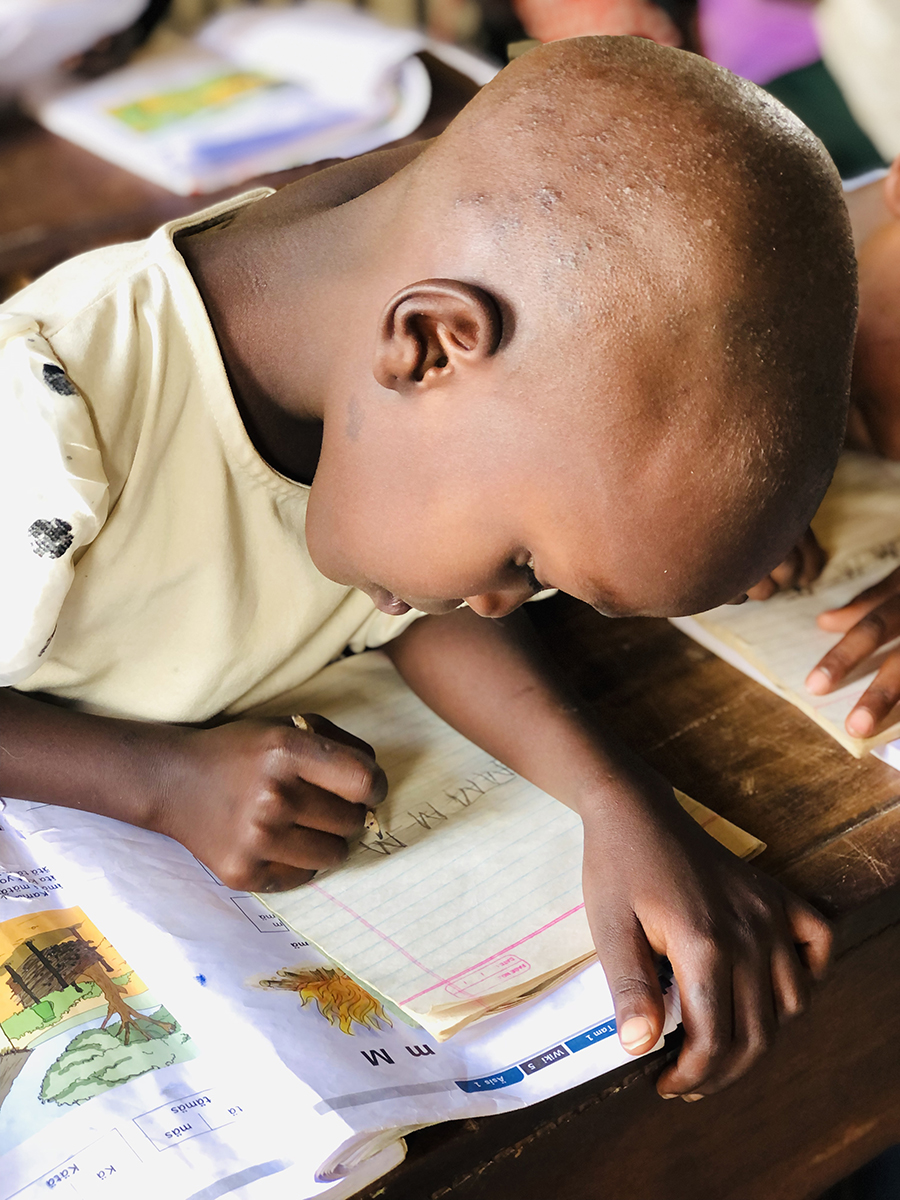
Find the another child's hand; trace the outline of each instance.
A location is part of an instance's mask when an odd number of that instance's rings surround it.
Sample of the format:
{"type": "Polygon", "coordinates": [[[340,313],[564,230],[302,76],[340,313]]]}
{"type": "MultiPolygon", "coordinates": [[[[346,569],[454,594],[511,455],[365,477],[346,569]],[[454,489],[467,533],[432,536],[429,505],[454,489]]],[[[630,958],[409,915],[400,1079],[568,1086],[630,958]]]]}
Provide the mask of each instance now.
{"type": "MultiPolygon", "coordinates": [[[[846,634],[818,663],[806,680],[807,689],[815,695],[826,694],[838,687],[848,674],[876,650],[900,635],[900,567],[878,583],[865,590],[843,607],[823,612],[816,620],[821,629],[846,634]]],[[[871,684],[846,719],[845,726],[850,735],[868,738],[900,700],[900,649],[887,656],[871,684]]]]}
{"type": "Polygon", "coordinates": [[[210,730],[188,730],[173,763],[167,769],[165,795],[154,828],[180,841],[227,885],[243,890],[272,891],[291,889],[307,881],[316,870],[333,866],[347,857],[347,841],[361,833],[367,809],[381,802],[388,786],[371,747],[319,716],[304,714],[309,732],[273,720],[242,720],[210,730]]]}
{"type": "Polygon", "coordinates": [[[830,956],[831,934],[826,919],[775,881],[742,862],[712,839],[683,811],[666,785],[648,771],[651,780],[642,794],[630,790],[613,809],[606,804],[594,823],[585,819],[584,893],[594,941],[613,996],[620,1039],[633,1054],[650,1050],[663,1030],[664,1008],[653,955],[667,956],[680,989],[685,1041],[676,1063],[665,1069],[656,1086],[661,1096],[694,1099],[722,1090],[746,1072],[772,1042],[780,1025],[804,1009],[812,982],[823,977],[830,956]]]}
{"type": "Polygon", "coordinates": [[[798,543],[783,562],[748,591],[748,598],[752,600],[766,600],[779,591],[811,585],[821,573],[827,560],[827,555],[818,542],[811,528],[808,528],[798,543]]]}

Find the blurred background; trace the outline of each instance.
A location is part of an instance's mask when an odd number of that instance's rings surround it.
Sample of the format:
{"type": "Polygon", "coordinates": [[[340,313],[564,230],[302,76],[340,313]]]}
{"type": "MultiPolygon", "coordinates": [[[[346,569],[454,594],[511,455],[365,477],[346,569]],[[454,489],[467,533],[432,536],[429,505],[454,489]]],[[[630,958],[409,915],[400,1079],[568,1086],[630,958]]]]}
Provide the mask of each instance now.
{"type": "Polygon", "coordinates": [[[331,160],[400,140],[433,136],[498,68],[536,43],[585,33],[633,34],[700,53],[771,90],[823,139],[844,179],[857,179],[884,167],[900,149],[900,0],[522,0],[392,0],[235,3],[231,0],[0,0],[0,297],[6,297],[58,261],[102,243],[146,236],[155,226],[264,179],[276,186],[331,160]]]}
{"type": "MultiPolygon", "coordinates": [[[[148,236],[159,224],[262,182],[278,187],[331,161],[390,143],[435,136],[504,63],[536,44],[582,34],[637,35],[703,55],[769,90],[818,133],[850,187],[874,181],[900,150],[900,0],[505,0],[392,0],[235,3],[225,0],[0,0],[0,301],[58,262],[99,245],[148,236]]],[[[900,1147],[894,1148],[827,1193],[823,1200],[900,1200],[900,1147]]]]}

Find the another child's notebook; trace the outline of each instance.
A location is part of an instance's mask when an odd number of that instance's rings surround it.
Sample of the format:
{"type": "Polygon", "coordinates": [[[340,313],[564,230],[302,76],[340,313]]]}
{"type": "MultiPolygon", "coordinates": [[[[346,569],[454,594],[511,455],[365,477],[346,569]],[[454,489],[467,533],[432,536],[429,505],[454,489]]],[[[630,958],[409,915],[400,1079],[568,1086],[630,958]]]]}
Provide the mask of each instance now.
{"type": "MultiPolygon", "coordinates": [[[[302,702],[305,710],[318,712],[372,743],[391,783],[388,798],[378,810],[384,840],[369,831],[340,868],[318,874],[311,883],[287,893],[259,895],[260,900],[370,990],[442,1040],[470,1023],[556,986],[594,957],[581,888],[582,826],[577,815],[491,758],[437,717],[405,686],[383,654],[370,653],[333,665],[313,681],[302,702]]],[[[678,797],[694,818],[737,855],[750,857],[764,848],[762,843],[688,798],[678,797]]]]}
{"type": "Polygon", "coordinates": [[[873,737],[863,739],[850,736],[843,722],[871,682],[895,641],[859,666],[835,692],[817,697],[806,691],[805,680],[810,671],[842,636],[819,629],[815,619],[820,612],[841,606],[900,566],[900,464],[849,451],[840,459],[834,480],[813,522],[813,530],[829,557],[821,578],[809,589],[782,593],[765,602],[748,602],[739,606],[724,606],[692,618],[675,618],[674,625],[779,694],[809,716],[856,757],[900,736],[900,721],[896,710],[873,737]]]}

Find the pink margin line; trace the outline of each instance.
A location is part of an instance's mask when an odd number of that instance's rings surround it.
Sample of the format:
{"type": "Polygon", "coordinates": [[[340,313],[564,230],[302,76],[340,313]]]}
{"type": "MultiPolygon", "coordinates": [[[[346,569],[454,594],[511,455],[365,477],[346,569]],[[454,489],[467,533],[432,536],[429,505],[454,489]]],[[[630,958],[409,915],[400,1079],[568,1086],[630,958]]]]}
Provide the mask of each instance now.
{"type": "Polygon", "coordinates": [[[346,904],[328,892],[318,884],[313,883],[309,886],[336,904],[380,938],[388,943],[422,971],[436,978],[440,978],[438,973],[428,968],[405,949],[346,904]]]}
{"type": "MultiPolygon", "coordinates": [[[[326,891],[321,885],[310,883],[312,888],[337,905],[381,939],[389,944],[422,971],[440,980],[435,987],[443,986],[448,980],[441,980],[439,974],[424,965],[403,947],[371,923],[345,903],[326,891]]],[[[487,1007],[478,997],[469,995],[465,997],[483,1008],[487,1007]]],[[[461,987],[460,992],[466,993],[467,989],[461,987]]],[[[400,1000],[400,1005],[407,1002],[400,1000]]],[[[425,989],[429,991],[434,989],[425,989]]]]}
{"type": "MultiPolygon", "coordinates": [[[[490,962],[499,956],[519,946],[579,911],[585,909],[585,904],[581,903],[543,926],[520,939],[516,942],[496,952],[480,962],[470,966],[453,976],[441,980],[434,985],[399,1002],[401,1005],[405,1005],[435,989],[444,986],[490,962]]],[[[430,969],[427,973],[435,975],[430,969]]]]}

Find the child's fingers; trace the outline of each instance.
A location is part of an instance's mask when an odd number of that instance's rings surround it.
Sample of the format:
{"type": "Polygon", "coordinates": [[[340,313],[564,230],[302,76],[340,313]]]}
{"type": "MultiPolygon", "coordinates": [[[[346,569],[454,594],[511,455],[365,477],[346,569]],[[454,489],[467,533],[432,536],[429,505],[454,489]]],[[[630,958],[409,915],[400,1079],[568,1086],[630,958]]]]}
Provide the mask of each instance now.
{"type": "Polygon", "coordinates": [[[301,718],[315,733],[338,743],[360,751],[374,761],[376,756],[374,748],[368,743],[319,714],[311,713],[304,713],[301,718]]]}
{"type": "Polygon", "coordinates": [[[808,529],[801,541],[799,547],[801,554],[801,565],[796,584],[802,587],[808,587],[820,576],[827,562],[828,556],[817,540],[812,530],[808,529]]]}
{"type": "Polygon", "coordinates": [[[734,967],[732,981],[732,1002],[733,1026],[731,1044],[728,1052],[693,1089],[693,1094],[710,1095],[725,1089],[746,1073],[771,1045],[777,1032],[778,1026],[769,955],[762,952],[736,962],[734,967]]]}
{"type": "Polygon", "coordinates": [[[794,895],[786,892],[784,909],[792,939],[798,956],[815,981],[822,982],[830,965],[833,942],[833,930],[829,921],[820,913],[794,895]]]}
{"type": "Polygon", "coordinates": [[[345,840],[335,835],[311,828],[295,826],[285,830],[274,831],[258,842],[256,847],[261,865],[274,865],[308,871],[326,870],[338,865],[346,859],[349,850],[345,840]]]}
{"type": "Polygon", "coordinates": [[[900,591],[900,567],[876,584],[864,590],[842,607],[824,611],[817,619],[817,625],[830,632],[844,632],[850,629],[864,616],[878,606],[881,602],[890,598],[900,591]]]}
{"type": "Polygon", "coordinates": [[[852,735],[858,737],[870,737],[900,700],[900,652],[895,652],[886,659],[875,678],[846,719],[845,726],[852,735]]]}
{"type": "Polygon", "coordinates": [[[685,1041],[675,1064],[664,1071],[657,1083],[657,1091],[665,1098],[681,1095],[696,1095],[700,1087],[723,1066],[731,1052],[733,1039],[733,1025],[732,972],[717,948],[710,943],[701,954],[695,955],[689,967],[682,968],[673,961],[681,1002],[685,1041]]]}
{"type": "Polygon", "coordinates": [[[241,885],[243,890],[266,893],[271,893],[292,890],[305,884],[315,876],[316,872],[312,870],[295,868],[279,862],[261,862],[256,869],[254,881],[241,885]]]}
{"type": "Polygon", "coordinates": [[[647,939],[636,917],[632,917],[630,926],[619,928],[607,927],[608,938],[594,936],[597,952],[604,969],[614,1005],[619,1039],[625,1050],[636,1055],[649,1051],[658,1040],[664,1027],[665,1015],[663,998],[647,939]]]}
{"type": "Polygon", "coordinates": [[[826,694],[839,684],[849,672],[871,655],[874,651],[900,634],[900,596],[894,596],[868,611],[853,627],[820,661],[807,677],[806,688],[815,695],[826,694]]]}
{"type": "Polygon", "coordinates": [[[770,598],[778,592],[778,587],[770,575],[766,575],[756,584],[747,590],[747,596],[750,600],[757,601],[764,601],[770,598]]]}
{"type": "Polygon", "coordinates": [[[772,951],[770,968],[776,1012],[779,1023],[783,1024],[799,1015],[805,1010],[809,1000],[810,988],[810,975],[800,960],[795,947],[783,943],[776,946],[772,951]]]}
{"type": "Polygon", "coordinates": [[[283,820],[274,822],[273,828],[289,828],[297,826],[329,833],[346,840],[358,836],[363,829],[367,811],[363,805],[351,803],[321,789],[305,783],[298,783],[296,787],[286,795],[285,811],[281,814],[283,820]]]}
{"type": "Polygon", "coordinates": [[[751,600],[767,600],[778,591],[790,588],[808,586],[818,578],[827,560],[827,556],[810,528],[783,561],[746,593],[751,600]]]}
{"type": "Polygon", "coordinates": [[[345,799],[351,803],[373,807],[384,799],[387,789],[386,777],[371,755],[354,747],[345,745],[314,732],[285,728],[281,747],[279,778],[286,782],[297,777],[345,799]]]}
{"type": "Polygon", "coordinates": [[[803,568],[803,558],[802,551],[799,546],[795,546],[785,560],[771,571],[770,576],[779,590],[794,586],[797,584],[803,568]]]}
{"type": "Polygon", "coordinates": [[[293,826],[286,829],[257,831],[255,836],[232,846],[224,856],[212,865],[219,878],[230,887],[253,892],[266,892],[292,889],[308,881],[317,871],[329,869],[344,861],[349,850],[343,838],[317,830],[293,826]]]}

